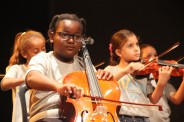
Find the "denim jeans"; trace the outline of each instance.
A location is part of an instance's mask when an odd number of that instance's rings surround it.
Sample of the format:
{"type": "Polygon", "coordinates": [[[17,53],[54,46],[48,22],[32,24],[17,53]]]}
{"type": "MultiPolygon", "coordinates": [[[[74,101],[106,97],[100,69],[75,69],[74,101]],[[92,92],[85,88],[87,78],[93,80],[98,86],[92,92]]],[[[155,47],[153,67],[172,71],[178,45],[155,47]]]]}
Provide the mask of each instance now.
{"type": "Polygon", "coordinates": [[[41,119],[35,122],[68,122],[64,120],[59,118],[44,118],[42,119],[41,119]]]}
{"type": "Polygon", "coordinates": [[[139,116],[135,116],[123,115],[119,115],[118,117],[120,122],[150,122],[149,118],[147,117],[139,116]]]}

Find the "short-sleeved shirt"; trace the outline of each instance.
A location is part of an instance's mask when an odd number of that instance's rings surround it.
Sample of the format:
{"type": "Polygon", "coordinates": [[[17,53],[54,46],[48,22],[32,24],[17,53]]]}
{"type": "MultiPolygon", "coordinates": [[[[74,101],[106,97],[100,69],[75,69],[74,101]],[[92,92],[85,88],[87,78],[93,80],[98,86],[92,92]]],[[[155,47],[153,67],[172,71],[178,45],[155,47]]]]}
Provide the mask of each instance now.
{"type": "MultiPolygon", "coordinates": [[[[84,69],[83,61],[82,58],[76,55],[75,57],[74,55],[74,62],[69,64],[70,63],[65,63],[60,61],[54,56],[53,51],[50,52],[46,53],[42,52],[35,56],[31,59],[28,68],[26,75],[27,74],[31,71],[35,70],[41,72],[41,73],[49,78],[62,84],[63,83],[63,79],[66,75],[75,71],[83,71],[84,69]]],[[[31,94],[30,111],[30,121],[35,121],[44,118],[59,118],[60,116],[59,111],[60,111],[59,107],[60,101],[60,96],[57,92],[51,91],[41,91],[35,90],[33,89],[31,94]]]]}
{"type": "MultiPolygon", "coordinates": [[[[19,94],[19,86],[12,88],[12,93],[13,107],[12,118],[12,122],[22,122],[22,113],[20,101],[19,94]]],[[[8,70],[5,76],[2,80],[2,83],[4,79],[7,78],[24,78],[25,76],[26,71],[26,67],[23,63],[22,65],[12,65],[8,70]]],[[[25,96],[26,98],[27,111],[29,111],[29,97],[30,95],[28,91],[25,96]]]]}
{"type": "MultiPolygon", "coordinates": [[[[117,81],[120,87],[121,93],[120,101],[129,102],[145,104],[148,104],[149,102],[147,98],[147,95],[152,93],[153,92],[153,88],[149,82],[146,81],[148,81],[147,78],[137,79],[136,79],[129,74],[122,76],[118,81],[117,81]]],[[[122,105],[119,112],[120,115],[140,116],[143,116],[148,117],[152,116],[152,111],[148,110],[149,108],[145,106],[138,106],[134,105],[122,104],[122,105]]],[[[113,74],[115,74],[121,71],[123,69],[118,66],[117,65],[115,66],[107,66],[105,69],[105,70],[110,72],[113,74]]]]}

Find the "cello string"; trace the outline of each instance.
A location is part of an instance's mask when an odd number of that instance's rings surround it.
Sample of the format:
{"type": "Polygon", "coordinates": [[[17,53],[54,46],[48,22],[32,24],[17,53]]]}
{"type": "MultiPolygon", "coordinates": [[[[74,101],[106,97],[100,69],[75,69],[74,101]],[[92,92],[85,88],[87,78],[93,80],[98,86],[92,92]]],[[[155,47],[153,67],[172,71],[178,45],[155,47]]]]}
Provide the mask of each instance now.
{"type": "Polygon", "coordinates": [[[83,40],[82,44],[84,45],[82,46],[83,54],[84,62],[86,67],[86,71],[89,85],[90,85],[90,89],[92,96],[97,96],[102,97],[102,95],[98,82],[94,69],[89,53],[86,46],[86,44],[83,40]]]}
{"type": "Polygon", "coordinates": [[[93,66],[91,61],[90,58],[90,56],[88,60],[88,61],[90,65],[90,68],[89,66],[90,70],[91,74],[90,72],[91,75],[89,76],[91,76],[93,80],[92,79],[93,83],[92,84],[95,89],[94,89],[96,93],[95,96],[103,97],[102,96],[102,95],[98,82],[94,69],[92,66],[93,66]]]}

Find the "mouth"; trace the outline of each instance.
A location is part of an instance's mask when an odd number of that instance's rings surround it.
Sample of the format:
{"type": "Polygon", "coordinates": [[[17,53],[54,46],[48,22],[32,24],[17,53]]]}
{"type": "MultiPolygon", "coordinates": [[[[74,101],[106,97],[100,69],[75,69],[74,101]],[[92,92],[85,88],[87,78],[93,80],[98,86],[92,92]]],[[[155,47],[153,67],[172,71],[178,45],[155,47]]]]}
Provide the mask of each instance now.
{"type": "Polygon", "coordinates": [[[69,50],[74,50],[76,48],[72,46],[67,46],[66,49],[69,50]]]}
{"type": "Polygon", "coordinates": [[[138,54],[136,54],[135,57],[140,57],[140,55],[138,54]]]}

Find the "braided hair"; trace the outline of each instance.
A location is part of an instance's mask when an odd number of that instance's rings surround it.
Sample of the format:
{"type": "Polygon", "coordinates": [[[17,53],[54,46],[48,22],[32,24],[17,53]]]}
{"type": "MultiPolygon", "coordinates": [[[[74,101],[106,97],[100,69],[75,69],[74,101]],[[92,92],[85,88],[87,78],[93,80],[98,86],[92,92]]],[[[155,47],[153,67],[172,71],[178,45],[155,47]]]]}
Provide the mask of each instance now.
{"type": "Polygon", "coordinates": [[[55,32],[59,22],[66,19],[68,20],[72,20],[77,21],[80,23],[81,23],[82,29],[82,34],[85,35],[86,31],[86,23],[85,19],[81,18],[80,18],[75,14],[70,14],[66,13],[64,14],[56,15],[53,17],[49,26],[49,30],[47,31],[54,32],[55,32]]]}
{"type": "MultiPolygon", "coordinates": [[[[49,32],[51,32],[55,33],[58,26],[58,24],[60,21],[67,20],[71,20],[76,21],[80,23],[82,28],[82,33],[83,37],[85,37],[86,31],[86,23],[85,19],[81,18],[79,18],[76,14],[72,14],[67,13],[63,14],[55,15],[52,19],[49,26],[48,35],[51,33],[49,32]]],[[[47,40],[49,44],[51,49],[53,48],[53,43],[52,43],[48,40],[47,40]]]]}

